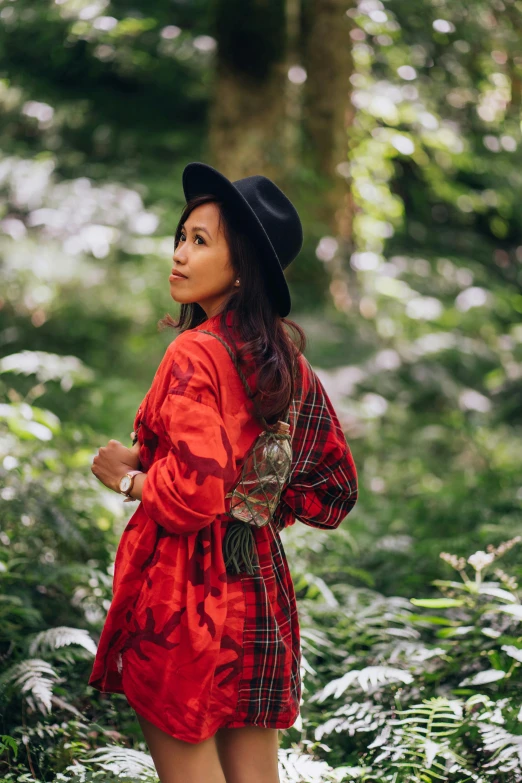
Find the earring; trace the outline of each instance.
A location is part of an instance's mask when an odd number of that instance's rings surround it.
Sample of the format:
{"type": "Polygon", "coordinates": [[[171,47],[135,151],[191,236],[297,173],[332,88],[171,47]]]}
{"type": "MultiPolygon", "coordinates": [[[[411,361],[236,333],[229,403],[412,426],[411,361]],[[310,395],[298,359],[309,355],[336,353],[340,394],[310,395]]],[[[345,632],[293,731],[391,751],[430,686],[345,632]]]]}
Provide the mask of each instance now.
{"type": "Polygon", "coordinates": [[[239,279],[235,279],[237,280],[234,282],[239,283],[239,279]]]}

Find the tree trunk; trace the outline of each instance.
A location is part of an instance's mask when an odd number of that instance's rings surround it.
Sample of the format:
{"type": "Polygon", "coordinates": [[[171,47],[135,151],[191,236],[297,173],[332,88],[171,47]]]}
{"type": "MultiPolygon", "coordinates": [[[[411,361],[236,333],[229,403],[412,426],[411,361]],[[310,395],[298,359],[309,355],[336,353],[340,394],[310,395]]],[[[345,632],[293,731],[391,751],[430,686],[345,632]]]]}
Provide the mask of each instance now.
{"type": "Polygon", "coordinates": [[[305,85],[303,112],[303,160],[316,174],[323,184],[320,211],[321,218],[333,231],[343,225],[343,235],[350,231],[351,221],[346,225],[346,218],[335,214],[345,201],[348,190],[346,180],[337,170],[340,163],[346,163],[348,148],[348,132],[353,120],[353,107],[350,101],[351,88],[350,77],[353,71],[350,34],[351,20],[346,13],[351,4],[345,0],[303,0],[303,56],[307,77],[305,85]]]}
{"type": "Polygon", "coordinates": [[[336,308],[345,312],[351,309],[356,298],[354,277],[347,261],[353,251],[353,219],[354,209],[348,165],[349,133],[355,114],[350,98],[353,67],[350,31],[354,25],[347,13],[354,4],[348,0],[303,0],[302,27],[303,62],[307,73],[303,106],[303,162],[312,170],[319,185],[314,209],[318,227],[336,240],[336,249],[327,265],[330,276],[330,291],[336,308]]]}
{"type": "Polygon", "coordinates": [[[265,175],[280,182],[286,168],[285,149],[288,137],[285,112],[287,90],[286,31],[285,0],[217,0],[215,7],[215,34],[217,41],[217,61],[212,103],[209,114],[209,157],[212,164],[232,180],[261,172],[265,175]]]}

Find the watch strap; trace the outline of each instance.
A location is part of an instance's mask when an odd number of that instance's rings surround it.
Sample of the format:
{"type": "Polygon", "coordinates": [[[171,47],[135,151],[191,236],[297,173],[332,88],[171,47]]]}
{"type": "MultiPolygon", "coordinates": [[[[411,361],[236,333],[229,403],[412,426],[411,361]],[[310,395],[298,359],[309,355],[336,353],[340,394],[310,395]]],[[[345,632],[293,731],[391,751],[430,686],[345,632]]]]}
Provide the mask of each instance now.
{"type": "Polygon", "coordinates": [[[125,475],[131,477],[131,484],[127,492],[121,492],[121,494],[125,495],[124,503],[137,500],[131,496],[130,493],[132,491],[134,484],[134,479],[137,474],[145,472],[140,470],[129,470],[125,475]]]}

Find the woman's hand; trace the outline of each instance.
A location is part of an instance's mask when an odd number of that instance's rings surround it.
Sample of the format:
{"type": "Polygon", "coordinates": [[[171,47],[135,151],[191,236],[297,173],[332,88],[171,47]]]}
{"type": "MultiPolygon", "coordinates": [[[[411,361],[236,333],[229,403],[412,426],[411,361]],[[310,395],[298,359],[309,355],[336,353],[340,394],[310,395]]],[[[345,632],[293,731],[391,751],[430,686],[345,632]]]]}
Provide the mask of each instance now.
{"type": "Polygon", "coordinates": [[[126,447],[117,440],[111,439],[105,447],[100,447],[97,454],[93,459],[91,471],[105,486],[119,493],[119,483],[121,479],[128,471],[141,468],[139,457],[139,444],[137,441],[130,449],[126,447]]]}

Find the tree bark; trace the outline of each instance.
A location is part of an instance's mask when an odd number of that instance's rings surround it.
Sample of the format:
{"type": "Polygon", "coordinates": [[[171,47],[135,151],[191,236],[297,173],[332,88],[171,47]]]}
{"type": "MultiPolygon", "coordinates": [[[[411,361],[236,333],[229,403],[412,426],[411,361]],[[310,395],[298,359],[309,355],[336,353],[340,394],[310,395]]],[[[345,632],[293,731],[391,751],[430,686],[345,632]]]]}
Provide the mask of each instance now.
{"type": "Polygon", "coordinates": [[[351,209],[346,201],[349,190],[346,180],[337,170],[339,164],[347,161],[348,143],[348,133],[354,117],[353,107],[350,101],[351,88],[350,77],[353,72],[350,31],[352,24],[346,13],[350,6],[348,0],[303,0],[303,56],[307,77],[305,85],[303,112],[303,160],[316,174],[323,184],[320,211],[320,217],[333,231],[341,228],[344,236],[351,235],[351,222],[346,215],[336,214],[339,209],[351,209]]]}
{"type": "Polygon", "coordinates": [[[285,114],[287,88],[286,35],[286,15],[285,0],[217,0],[215,7],[215,34],[217,41],[217,61],[212,104],[210,109],[208,139],[210,163],[232,180],[261,172],[272,179],[280,181],[285,170],[285,144],[288,137],[285,114]]]}
{"type": "Polygon", "coordinates": [[[314,214],[319,229],[336,239],[336,250],[327,264],[330,280],[329,290],[336,308],[344,313],[350,310],[358,297],[355,278],[349,265],[349,258],[354,250],[353,237],[354,205],[348,168],[349,134],[355,114],[351,99],[351,76],[353,72],[352,44],[350,34],[353,24],[347,12],[353,5],[353,0],[303,0],[302,27],[303,60],[307,75],[305,86],[303,109],[303,161],[314,173],[318,186],[314,209],[314,214]]]}

